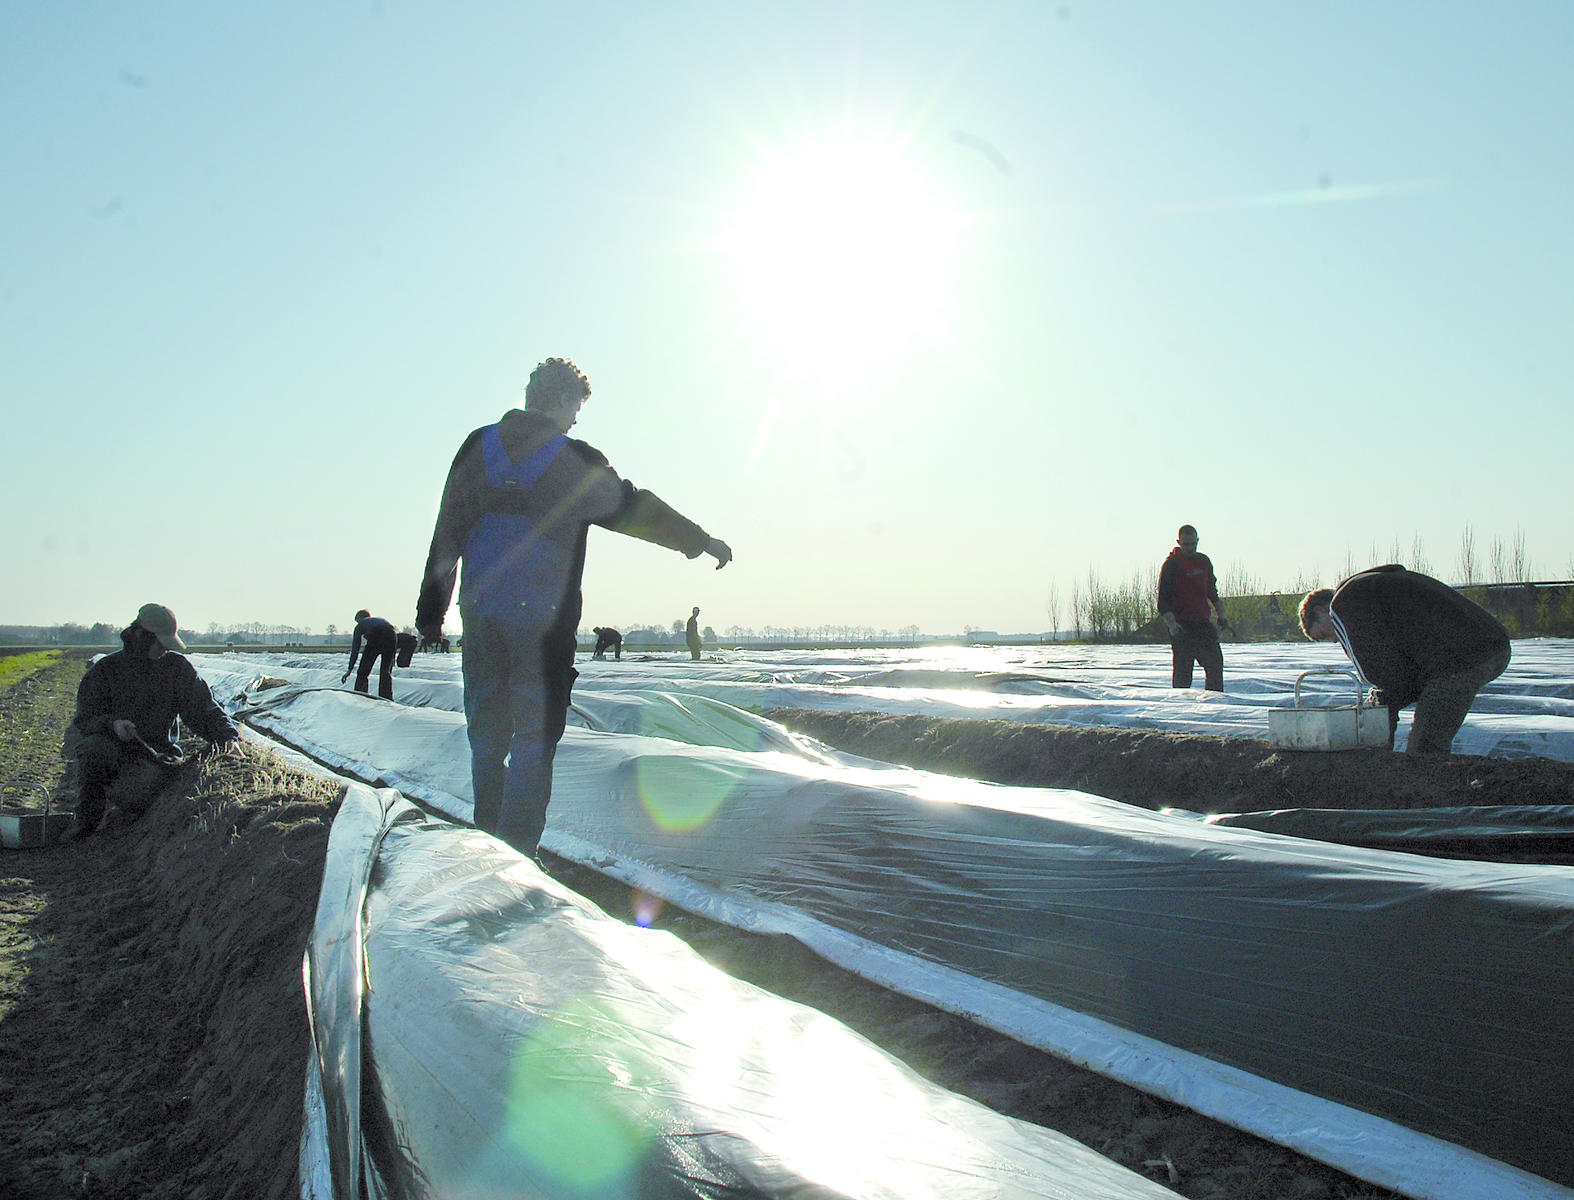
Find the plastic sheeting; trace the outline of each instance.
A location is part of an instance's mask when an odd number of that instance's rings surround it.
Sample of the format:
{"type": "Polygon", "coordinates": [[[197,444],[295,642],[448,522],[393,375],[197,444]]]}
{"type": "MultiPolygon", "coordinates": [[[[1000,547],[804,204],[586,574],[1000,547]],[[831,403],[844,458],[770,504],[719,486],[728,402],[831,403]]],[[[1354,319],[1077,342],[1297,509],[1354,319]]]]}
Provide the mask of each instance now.
{"type": "MultiPolygon", "coordinates": [[[[723,651],[699,664],[673,656],[631,656],[621,662],[581,659],[576,694],[677,691],[712,698],[749,711],[786,707],[876,711],[962,718],[990,717],[1038,723],[1146,728],[1237,737],[1267,738],[1269,708],[1291,704],[1296,674],[1313,667],[1350,665],[1337,646],[1310,644],[1227,645],[1225,694],[1171,690],[1169,654],[1166,646],[937,647],[903,651],[723,651]]],[[[1515,641],[1509,670],[1480,693],[1455,743],[1459,752],[1504,757],[1540,756],[1574,762],[1574,643],[1564,638],[1515,641]]],[[[395,676],[395,699],[401,703],[463,711],[458,655],[428,654],[395,676]]],[[[266,671],[300,684],[338,687],[342,667],[336,658],[283,654],[193,657],[217,670],[266,671]]],[[[1348,691],[1347,683],[1313,679],[1306,690],[1314,703],[1348,691]]],[[[1402,713],[1396,744],[1402,749],[1409,733],[1410,712],[1402,713]]]]}
{"type": "Polygon", "coordinates": [[[1207,816],[1209,824],[1252,829],[1329,842],[1448,857],[1546,863],[1574,864],[1574,805],[1516,805],[1399,810],[1344,810],[1298,809],[1207,816]]]}
{"type": "MultiPolygon", "coordinates": [[[[1574,1194],[1515,1169],[1574,1184],[1574,1149],[1565,1137],[1574,1095],[1566,1064],[1574,1060],[1574,872],[1567,868],[1451,862],[1313,842],[1153,813],[1076,792],[999,787],[895,768],[851,766],[760,721],[757,751],[736,748],[750,717],[679,697],[640,696],[600,704],[602,722],[637,728],[654,706],[663,737],[570,728],[560,749],[544,846],[711,917],[756,930],[790,933],[835,961],[879,981],[1411,1195],[1500,1197],[1574,1194]]],[[[336,691],[276,690],[247,720],[318,757],[468,817],[469,774],[462,716],[444,711],[407,709],[336,691]]]]}
{"type": "Polygon", "coordinates": [[[363,1178],[370,1197],[756,1197],[980,1200],[997,1197],[1159,1200],[1172,1194],[1060,1134],[1005,1117],[929,1083],[833,1019],[725,976],[673,936],[615,922],[493,838],[427,817],[394,793],[353,786],[335,820],[308,961],[308,995],[317,1055],[310,1075],[321,1094],[302,1145],[306,1196],[356,1198],[363,1178]]]}

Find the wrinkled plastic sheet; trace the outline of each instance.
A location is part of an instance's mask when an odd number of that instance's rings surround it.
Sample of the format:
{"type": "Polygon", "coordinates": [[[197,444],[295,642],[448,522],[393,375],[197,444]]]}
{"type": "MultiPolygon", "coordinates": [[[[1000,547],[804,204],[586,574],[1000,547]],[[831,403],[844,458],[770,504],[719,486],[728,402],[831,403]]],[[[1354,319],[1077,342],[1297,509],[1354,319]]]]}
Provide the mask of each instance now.
{"type": "Polygon", "coordinates": [[[1507,805],[1399,810],[1352,810],[1296,809],[1213,815],[1206,818],[1209,824],[1250,829],[1315,840],[1396,851],[1481,860],[1574,864],[1574,805],[1507,805]]]}
{"type": "Polygon", "coordinates": [[[303,1194],[321,1200],[372,1197],[846,1197],[965,1200],[999,1197],[1159,1200],[1172,1194],[1056,1132],[1005,1117],[929,1083],[838,1022],[724,975],[671,935],[615,922],[496,839],[422,814],[394,793],[352,786],[334,823],[306,974],[315,1045],[316,1125],[303,1140],[303,1194]]]}
{"type": "MultiPolygon", "coordinates": [[[[1292,704],[1296,675],[1313,667],[1350,667],[1338,646],[1306,643],[1226,645],[1225,693],[1172,689],[1167,645],[980,647],[933,647],[894,651],[719,651],[700,663],[678,655],[632,655],[621,662],[580,658],[576,695],[669,690],[704,696],[753,712],[786,707],[1139,729],[1267,739],[1269,709],[1292,704]]],[[[1460,753],[1501,757],[1544,757],[1574,762],[1574,641],[1567,639],[1516,640],[1508,670],[1479,694],[1454,744],[1460,753]]],[[[193,656],[205,671],[267,671],[304,686],[341,687],[342,661],[337,655],[284,654],[193,656]]],[[[395,674],[395,699],[402,704],[463,710],[459,654],[425,654],[395,674]]],[[[1309,704],[1349,702],[1349,682],[1312,677],[1303,691],[1309,704]]],[[[1401,716],[1395,744],[1403,750],[1412,718],[1408,709],[1401,716]]]]}
{"type": "MultiPolygon", "coordinates": [[[[761,720],[760,750],[737,749],[744,714],[716,729],[705,701],[646,694],[591,706],[624,729],[658,721],[663,737],[570,728],[560,748],[544,846],[708,917],[762,932],[786,933],[860,974],[1412,1196],[1571,1196],[1574,1151],[1565,1135],[1574,1095],[1567,1064],[1574,1059],[1574,870],[1436,860],[1204,824],[1069,791],[1001,787],[896,768],[844,765],[829,751],[790,752],[791,736],[761,720]]],[[[272,735],[464,818],[469,817],[468,751],[459,714],[401,708],[337,691],[281,691],[246,719],[272,735]]]]}

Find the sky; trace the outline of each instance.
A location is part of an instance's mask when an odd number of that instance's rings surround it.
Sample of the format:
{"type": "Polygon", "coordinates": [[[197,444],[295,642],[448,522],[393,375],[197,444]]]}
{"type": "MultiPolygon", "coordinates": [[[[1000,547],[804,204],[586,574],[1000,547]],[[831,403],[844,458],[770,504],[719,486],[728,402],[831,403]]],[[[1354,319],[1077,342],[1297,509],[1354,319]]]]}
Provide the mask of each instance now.
{"type": "Polygon", "coordinates": [[[344,629],[358,607],[410,623],[445,473],[464,435],[514,407],[539,360],[572,357],[594,387],[574,433],[735,551],[727,569],[593,528],[584,624],[666,624],[700,604],[707,625],[1042,630],[1090,570],[1109,583],[1155,568],[1188,521],[1217,566],[1279,589],[1423,547],[1435,574],[1452,579],[1465,526],[1479,547],[1521,536],[1540,579],[1574,576],[1567,485],[1574,419],[1574,7],[1567,5],[1050,3],[296,4],[267,5],[13,3],[0,7],[0,396],[5,422],[0,623],[128,621],[144,601],[169,604],[187,629],[249,621],[344,629]]]}

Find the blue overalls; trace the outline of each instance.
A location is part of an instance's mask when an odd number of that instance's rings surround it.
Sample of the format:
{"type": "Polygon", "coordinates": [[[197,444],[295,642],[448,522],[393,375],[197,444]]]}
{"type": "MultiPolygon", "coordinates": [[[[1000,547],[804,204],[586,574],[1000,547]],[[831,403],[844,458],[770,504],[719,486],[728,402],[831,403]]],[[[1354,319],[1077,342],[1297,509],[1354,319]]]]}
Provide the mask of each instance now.
{"type": "Polygon", "coordinates": [[[519,498],[535,485],[569,440],[560,434],[517,464],[509,461],[496,424],[482,430],[481,443],[491,505],[466,536],[460,598],[465,634],[463,666],[465,708],[471,749],[475,825],[502,838],[524,853],[534,855],[543,828],[551,789],[552,763],[567,706],[551,704],[542,641],[555,621],[568,587],[574,551],[540,534],[530,516],[512,510],[523,506],[519,498]]]}

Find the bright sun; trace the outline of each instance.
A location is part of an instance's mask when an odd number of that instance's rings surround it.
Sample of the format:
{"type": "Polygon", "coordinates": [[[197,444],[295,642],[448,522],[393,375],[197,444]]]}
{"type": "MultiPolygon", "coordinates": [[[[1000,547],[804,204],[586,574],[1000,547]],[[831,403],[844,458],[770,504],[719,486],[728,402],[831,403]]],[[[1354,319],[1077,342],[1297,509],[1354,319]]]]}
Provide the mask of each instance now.
{"type": "Polygon", "coordinates": [[[724,242],[738,272],[747,322],[770,345],[836,368],[862,363],[941,330],[947,289],[946,275],[959,224],[896,149],[847,138],[763,157],[752,194],[733,215],[724,242]]]}

